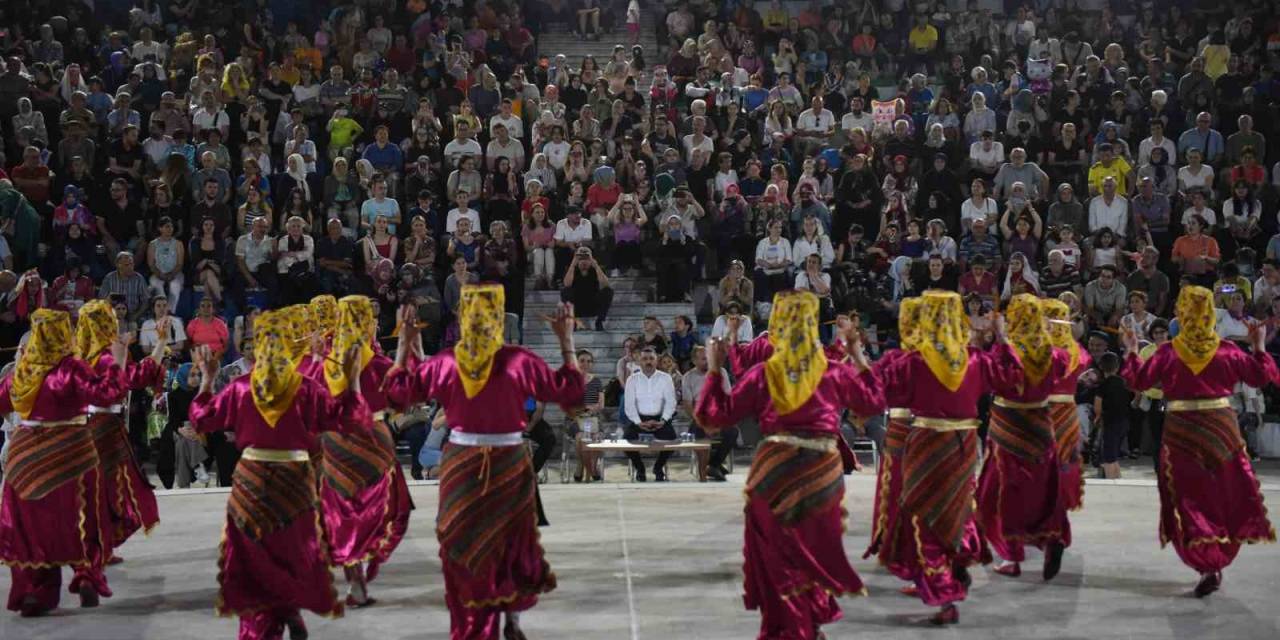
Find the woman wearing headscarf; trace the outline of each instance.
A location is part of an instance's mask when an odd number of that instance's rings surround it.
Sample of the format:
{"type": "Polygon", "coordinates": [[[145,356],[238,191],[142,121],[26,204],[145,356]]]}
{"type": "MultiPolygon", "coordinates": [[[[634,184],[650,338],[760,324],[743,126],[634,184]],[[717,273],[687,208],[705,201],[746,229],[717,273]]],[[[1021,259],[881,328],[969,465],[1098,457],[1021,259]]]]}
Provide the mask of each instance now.
{"type": "Polygon", "coordinates": [[[398,411],[418,402],[436,400],[448,417],[451,438],[440,465],[440,498],[436,529],[445,582],[445,600],[451,615],[451,638],[496,638],[504,616],[506,640],[523,640],[518,614],[535,606],[539,595],[555,589],[556,579],[544,557],[537,533],[536,480],[523,432],[526,426],[525,401],[557,402],[570,408],[584,397],[584,377],[576,367],[572,337],[572,305],[561,304],[550,324],[560,343],[564,364],[554,372],[542,359],[521,346],[503,346],[504,294],[500,284],[463,286],[459,307],[460,341],[452,348],[444,350],[420,365],[408,365],[409,354],[418,337],[416,310],[408,306],[400,310],[400,333],[396,365],[383,383],[389,405],[398,411]]]}
{"type": "Polygon", "coordinates": [[[1034,294],[1020,294],[1013,297],[1007,309],[1008,339],[1021,362],[1023,373],[1016,390],[997,395],[992,405],[987,452],[977,491],[977,521],[996,552],[1007,563],[996,568],[997,573],[1012,577],[1021,575],[1020,563],[1025,559],[1025,544],[1033,544],[1045,551],[1043,574],[1045,580],[1052,579],[1059,571],[1063,552],[1072,540],[1061,490],[1056,441],[1048,407],[1048,399],[1059,379],[1066,374],[1071,359],[1066,351],[1054,347],[1047,332],[1039,300],[1034,294]]]}
{"type": "Polygon", "coordinates": [[[978,398],[993,391],[1011,395],[1022,381],[1022,367],[1011,346],[1003,341],[1003,325],[996,323],[997,346],[985,352],[969,348],[970,332],[960,296],[953,292],[929,291],[920,296],[918,348],[884,368],[885,393],[898,405],[910,409],[913,419],[902,456],[902,484],[898,529],[882,540],[887,567],[901,579],[913,581],[923,603],[942,608],[930,621],[935,625],[954,624],[960,620],[956,603],[964,599],[971,581],[967,567],[990,559],[974,519],[973,507],[978,456],[978,398]]]}
{"type": "Polygon", "coordinates": [[[1031,263],[1023,253],[1015,252],[1010,257],[1003,287],[1001,291],[1002,299],[1006,301],[1011,300],[1013,296],[1019,293],[1025,293],[1039,295],[1041,291],[1039,281],[1039,277],[1031,263]]]}
{"type": "Polygon", "coordinates": [[[1063,300],[1043,299],[1040,302],[1051,344],[1056,348],[1067,352],[1069,361],[1066,373],[1058,378],[1049,397],[1049,416],[1052,423],[1055,436],[1060,474],[1059,485],[1067,511],[1081,510],[1083,504],[1084,479],[1082,472],[1081,437],[1079,416],[1077,412],[1075,396],[1079,377],[1092,366],[1092,359],[1088,352],[1082,348],[1074,336],[1070,308],[1063,300]]]}
{"type": "MultiPolygon", "coordinates": [[[[369,428],[350,434],[332,432],[321,434],[320,439],[324,452],[320,470],[320,498],[332,566],[342,566],[349,585],[347,606],[362,607],[375,603],[367,594],[367,582],[373,580],[405,535],[413,506],[404,477],[396,459],[394,438],[387,424],[386,398],[381,389],[382,381],[393,362],[376,348],[377,319],[370,299],[363,296],[346,296],[337,303],[338,322],[332,349],[335,354],[358,350],[357,362],[366,404],[372,413],[369,428]]],[[[340,397],[350,386],[346,368],[330,356],[322,360],[323,381],[334,398],[340,397]]]]}
{"type": "Polygon", "coordinates": [[[835,597],[848,594],[865,595],[865,587],[845,555],[842,542],[844,482],[839,418],[846,407],[858,415],[873,415],[885,409],[877,373],[871,371],[851,323],[840,325],[851,354],[845,361],[828,360],[819,340],[818,298],[810,292],[788,291],[775,294],[771,319],[772,356],[748,370],[727,393],[719,377],[727,355],[724,343],[714,338],[707,345],[709,372],[694,413],[698,423],[711,431],[730,426],[749,416],[759,416],[764,439],[757,451],[746,485],[746,525],[744,547],[744,602],[748,609],[761,611],[760,638],[788,638],[810,640],[822,637],[820,627],[843,617],[835,597]]]}
{"type": "MultiPolygon", "coordinates": [[[[112,560],[111,550],[122,546],[128,538],[140,529],[148,534],[159,521],[158,508],[153,490],[134,455],[124,414],[128,391],[160,386],[165,376],[161,364],[167,350],[167,342],[159,339],[148,357],[139,362],[118,363],[110,350],[118,335],[118,318],[112,305],[106,299],[95,299],[86,303],[80,310],[75,339],[76,356],[88,364],[97,376],[110,375],[113,367],[123,368],[121,395],[109,403],[101,404],[95,402],[88,407],[88,427],[93,437],[98,459],[99,480],[109,519],[106,523],[108,561],[112,560]]],[[[158,335],[167,335],[171,317],[166,317],[157,323],[158,335]]]]}
{"type": "Polygon", "coordinates": [[[12,579],[6,607],[27,617],[43,615],[59,605],[62,566],[74,568],[70,591],[79,594],[82,607],[96,607],[100,597],[111,597],[104,568],[111,544],[106,528],[108,512],[101,493],[98,457],[86,415],[89,405],[110,406],[122,396],[124,374],[119,364],[126,361],[127,345],[117,338],[110,343],[111,362],[100,375],[87,363],[74,356],[74,338],[68,313],[41,308],[32,314],[30,335],[12,374],[0,382],[0,414],[18,413],[20,424],[10,435],[0,506],[0,563],[9,565],[12,579]]]}
{"type": "MultiPolygon", "coordinates": [[[[894,394],[886,393],[886,403],[889,407],[883,449],[880,457],[872,519],[871,541],[863,555],[864,559],[876,554],[880,565],[887,567],[895,560],[886,553],[891,548],[883,543],[897,536],[896,530],[901,526],[899,504],[902,488],[902,455],[910,429],[911,415],[900,392],[904,384],[885,385],[887,391],[893,388],[894,394]]],[[[873,369],[878,372],[885,372],[893,363],[919,348],[920,332],[919,317],[921,297],[913,297],[902,301],[898,314],[899,347],[886,353],[874,363],[873,369]]],[[[916,595],[913,585],[902,589],[906,595],[916,595]]],[[[905,571],[902,567],[896,567],[890,571],[899,576],[905,571]]]]}
{"type": "Polygon", "coordinates": [[[322,431],[358,432],[371,423],[361,390],[358,355],[354,349],[343,357],[350,385],[338,399],[323,384],[297,373],[298,363],[307,353],[309,322],[303,306],[264,312],[255,322],[254,366],[250,373],[234,380],[214,396],[213,387],[220,366],[216,357],[205,347],[195,350],[195,362],[202,373],[200,391],[190,406],[191,426],[180,429],[183,436],[195,439],[197,434],[234,429],[236,444],[244,449],[234,474],[218,561],[219,592],[215,608],[221,616],[240,616],[240,640],[279,639],[287,625],[293,638],[305,637],[306,629],[299,610],[308,609],[320,615],[341,616],[343,611],[329,569],[327,547],[316,508],[315,482],[307,449],[322,431]]]}
{"type": "Polygon", "coordinates": [[[1175,308],[1180,332],[1145,361],[1139,359],[1138,337],[1129,331],[1123,337],[1127,355],[1120,373],[1131,390],[1141,391],[1160,384],[1167,404],[1157,480],[1161,503],[1160,544],[1172,544],[1180,559],[1202,576],[1193,593],[1198,597],[1205,597],[1221,587],[1223,570],[1233,561],[1243,543],[1276,542],[1276,533],[1268,519],[1256,475],[1252,469],[1229,397],[1237,383],[1259,388],[1278,379],[1275,362],[1265,350],[1265,332],[1257,323],[1250,327],[1249,338],[1253,353],[1247,354],[1230,341],[1222,340],[1215,331],[1216,317],[1212,292],[1204,287],[1192,286],[1182,288],[1175,308]]]}

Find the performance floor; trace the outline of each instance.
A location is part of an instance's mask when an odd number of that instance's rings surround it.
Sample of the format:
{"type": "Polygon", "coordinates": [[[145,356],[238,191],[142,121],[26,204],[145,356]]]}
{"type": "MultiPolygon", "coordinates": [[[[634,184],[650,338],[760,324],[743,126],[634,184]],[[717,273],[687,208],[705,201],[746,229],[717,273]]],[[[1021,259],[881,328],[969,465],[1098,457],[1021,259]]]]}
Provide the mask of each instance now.
{"type": "MultiPolygon", "coordinates": [[[[1086,509],[1073,517],[1075,545],[1068,550],[1061,575],[1049,585],[1039,580],[1040,555],[1032,555],[1021,579],[1008,579],[978,568],[969,600],[961,605],[961,625],[937,631],[920,624],[927,611],[917,600],[898,595],[899,583],[870,560],[858,560],[867,542],[874,476],[867,472],[848,478],[846,504],[851,514],[845,547],[870,589],[870,598],[844,598],[845,620],[825,628],[828,638],[997,638],[1230,640],[1280,638],[1280,545],[1247,546],[1226,574],[1224,589],[1205,601],[1189,596],[1197,575],[1181,565],[1172,549],[1161,550],[1156,539],[1157,494],[1153,484],[1141,479],[1087,486],[1086,509]]],[[[741,640],[756,637],[758,616],[743,609],[740,594],[743,466],[726,485],[689,483],[685,463],[672,461],[673,476],[682,481],[668,484],[543,485],[543,498],[553,525],[541,535],[561,586],[522,620],[530,638],[542,640],[696,639],[741,640]]],[[[135,640],[235,638],[237,622],[214,616],[216,550],[224,517],[225,491],[203,490],[195,492],[165,492],[160,498],[162,523],[149,538],[137,537],[120,551],[126,562],[108,570],[115,596],[95,610],[79,610],[77,598],[63,594],[63,607],[50,617],[30,620],[0,611],[0,639],[135,640]]],[[[437,487],[421,484],[411,488],[417,507],[408,539],[371,588],[379,604],[330,621],[306,614],[313,640],[447,639],[448,623],[433,527],[437,487]]],[[[1280,478],[1264,473],[1264,488],[1271,505],[1280,504],[1280,478]]],[[[8,593],[9,575],[0,571],[0,592],[8,593]]]]}

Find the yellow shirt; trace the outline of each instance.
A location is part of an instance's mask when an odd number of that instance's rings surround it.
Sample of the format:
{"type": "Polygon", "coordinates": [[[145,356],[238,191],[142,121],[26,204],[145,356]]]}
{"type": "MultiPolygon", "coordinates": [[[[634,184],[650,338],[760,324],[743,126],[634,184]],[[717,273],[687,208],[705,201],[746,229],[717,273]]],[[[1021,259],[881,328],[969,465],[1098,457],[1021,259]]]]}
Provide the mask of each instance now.
{"type": "Polygon", "coordinates": [[[1215,80],[1226,73],[1228,69],[1228,63],[1231,53],[1229,47],[1225,45],[1206,45],[1202,53],[1205,63],[1205,72],[1211,79],[1215,80]]]}
{"type": "Polygon", "coordinates": [[[774,27],[785,28],[789,21],[789,15],[784,9],[769,9],[763,17],[762,21],[763,27],[774,27]]]}
{"type": "Polygon", "coordinates": [[[939,36],[936,28],[931,25],[926,24],[923,29],[916,27],[911,30],[908,35],[909,46],[912,51],[932,51],[936,46],[939,36]]]}
{"type": "Polygon", "coordinates": [[[1117,186],[1117,193],[1123,195],[1128,193],[1127,177],[1132,168],[1125,159],[1117,156],[1113,160],[1109,167],[1103,166],[1101,162],[1096,163],[1089,169],[1088,180],[1091,189],[1101,193],[1103,181],[1108,177],[1115,178],[1117,186]]]}

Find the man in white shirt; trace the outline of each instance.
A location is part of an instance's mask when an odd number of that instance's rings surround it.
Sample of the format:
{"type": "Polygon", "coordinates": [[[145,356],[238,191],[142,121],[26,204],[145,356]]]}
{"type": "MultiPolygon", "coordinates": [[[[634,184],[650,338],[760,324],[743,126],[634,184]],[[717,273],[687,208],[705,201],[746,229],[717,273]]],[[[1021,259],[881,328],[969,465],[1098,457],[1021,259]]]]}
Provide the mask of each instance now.
{"type": "MultiPolygon", "coordinates": [[[[698,451],[699,464],[704,468],[705,476],[717,482],[725,482],[728,471],[724,466],[724,461],[731,455],[738,438],[738,429],[735,425],[721,430],[714,438],[710,452],[698,451]]],[[[694,409],[706,380],[709,368],[704,345],[698,345],[693,348],[692,359],[695,366],[682,375],[681,390],[682,408],[692,418],[694,409]]],[[[712,437],[696,423],[691,425],[689,431],[695,438],[702,440],[712,437]]],[[[719,375],[724,393],[732,392],[728,372],[722,368],[719,375]]]]}
{"type": "Polygon", "coordinates": [[[1138,165],[1149,162],[1151,149],[1158,147],[1164,149],[1166,161],[1172,162],[1176,157],[1176,145],[1173,140],[1164,136],[1164,122],[1159,120],[1153,120],[1149,123],[1150,131],[1150,136],[1140,142],[1138,155],[1135,159],[1138,165]]]}
{"type": "Polygon", "coordinates": [[[192,111],[191,119],[193,131],[198,133],[211,129],[215,129],[219,131],[225,141],[229,133],[230,120],[226,111],[217,103],[212,90],[205,90],[201,96],[201,105],[192,111]]]}
{"type": "Polygon", "coordinates": [[[866,111],[863,98],[856,95],[850,99],[849,111],[842,116],[840,127],[841,130],[847,138],[855,128],[861,128],[869,136],[874,127],[874,121],[870,112],[866,111]]]}
{"type": "Polygon", "coordinates": [[[691,158],[693,151],[700,150],[709,155],[714,152],[714,140],[709,136],[705,135],[706,124],[706,120],[704,116],[695,116],[691,122],[692,133],[683,137],[682,143],[684,148],[686,158],[691,158]]]}
{"type": "MultiPolygon", "coordinates": [[[[675,441],[677,437],[671,421],[677,407],[674,384],[670,375],[657,369],[657,353],[652,347],[643,349],[640,355],[641,371],[628,377],[624,393],[625,413],[629,423],[623,433],[628,441],[638,441],[642,433],[651,436],[655,440],[675,441]]],[[[664,451],[659,453],[653,469],[656,482],[666,482],[665,464],[672,453],[664,451]]],[[[635,471],[635,479],[640,482],[646,481],[645,467],[638,452],[627,452],[635,471]]]]}
{"type": "Polygon", "coordinates": [[[521,141],[523,138],[523,123],[521,119],[513,114],[513,104],[511,98],[504,98],[500,104],[500,112],[490,118],[489,124],[491,137],[496,137],[496,127],[501,126],[505,127],[511,137],[521,141]]]}
{"type": "Polygon", "coordinates": [[[814,96],[811,101],[811,107],[800,114],[796,123],[796,137],[802,144],[802,150],[806,155],[814,149],[823,147],[830,139],[835,130],[835,118],[831,111],[824,108],[823,98],[819,96],[814,96]]]}
{"type": "Polygon", "coordinates": [[[264,289],[270,292],[274,290],[276,270],[273,258],[275,244],[268,234],[269,222],[265,216],[259,216],[252,221],[251,231],[238,238],[235,247],[236,263],[241,276],[240,280],[245,290],[264,289]]]}
{"type": "Polygon", "coordinates": [[[450,170],[458,168],[461,158],[465,156],[479,157],[483,154],[483,150],[478,142],[471,137],[470,125],[465,121],[455,121],[455,138],[445,146],[444,153],[449,161],[450,170]]]}
{"type": "Polygon", "coordinates": [[[452,234],[456,233],[458,220],[464,218],[471,221],[471,229],[481,229],[481,220],[478,212],[469,207],[470,195],[466,189],[459,189],[455,196],[455,201],[456,207],[452,209],[447,213],[445,230],[446,234],[452,234]]]}
{"type": "Polygon", "coordinates": [[[511,137],[507,127],[501,123],[495,123],[490,127],[494,134],[487,147],[485,159],[488,170],[492,172],[496,166],[499,158],[508,158],[511,163],[511,171],[518,175],[524,171],[525,157],[523,146],[519,141],[511,137]]]}
{"type": "Polygon", "coordinates": [[[1115,234],[1119,245],[1127,235],[1129,215],[1129,204],[1126,198],[1118,194],[1116,180],[1112,177],[1108,177],[1103,180],[1102,187],[1102,194],[1094,197],[1090,200],[1088,212],[1088,227],[1091,234],[1104,227],[1110,228],[1115,234]]]}

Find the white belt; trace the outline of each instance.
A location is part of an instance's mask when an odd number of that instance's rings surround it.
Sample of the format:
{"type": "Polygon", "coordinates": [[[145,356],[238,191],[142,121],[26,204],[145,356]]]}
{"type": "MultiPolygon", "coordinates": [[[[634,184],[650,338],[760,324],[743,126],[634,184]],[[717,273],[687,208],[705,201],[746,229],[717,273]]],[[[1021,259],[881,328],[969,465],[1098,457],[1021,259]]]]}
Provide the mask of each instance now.
{"type": "Polygon", "coordinates": [[[31,428],[44,427],[52,427],[75,426],[87,424],[87,417],[83,415],[67,419],[51,421],[23,419],[18,422],[19,426],[31,428]]]}
{"type": "Polygon", "coordinates": [[[106,407],[102,407],[94,405],[89,405],[86,411],[90,414],[119,414],[123,412],[124,408],[123,404],[116,404],[106,407]]]}
{"type": "Polygon", "coordinates": [[[517,432],[494,434],[489,434],[462,432],[454,430],[450,434],[449,439],[450,443],[462,446],[481,447],[499,447],[516,446],[523,443],[523,432],[517,432]]]}

